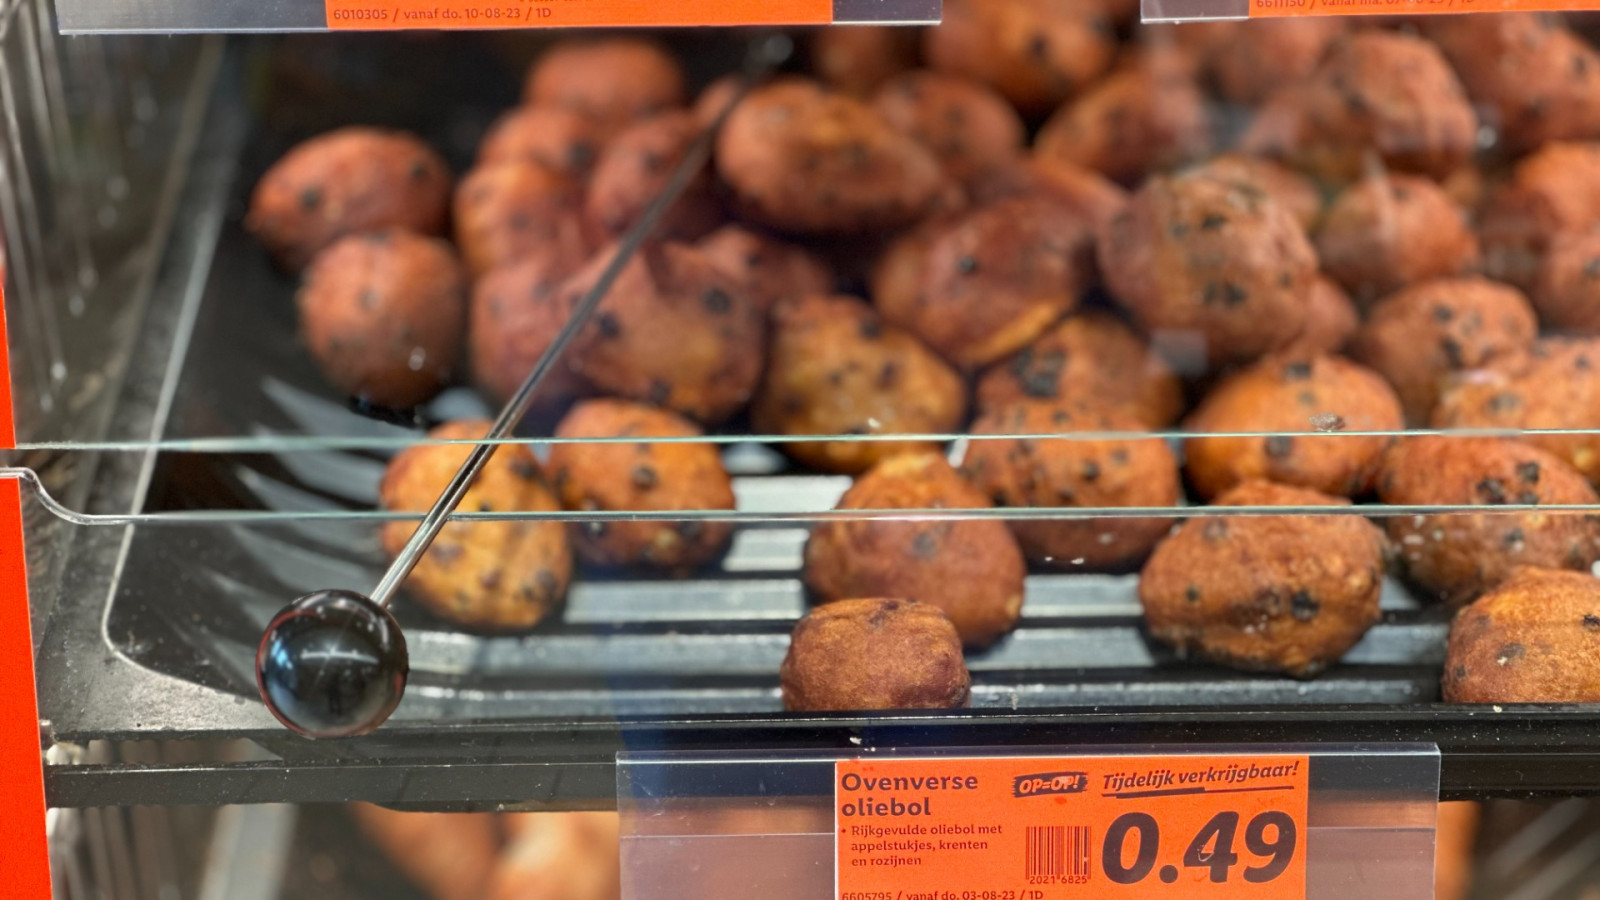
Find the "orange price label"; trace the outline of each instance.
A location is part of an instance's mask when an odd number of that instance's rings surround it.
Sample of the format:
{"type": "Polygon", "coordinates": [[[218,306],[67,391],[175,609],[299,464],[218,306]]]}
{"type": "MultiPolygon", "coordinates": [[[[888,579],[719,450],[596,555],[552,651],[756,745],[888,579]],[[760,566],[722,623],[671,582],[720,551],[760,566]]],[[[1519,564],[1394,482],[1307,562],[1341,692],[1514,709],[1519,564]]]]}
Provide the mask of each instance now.
{"type": "Polygon", "coordinates": [[[328,27],[333,30],[431,30],[616,26],[674,27],[679,26],[789,25],[828,24],[834,19],[834,0],[592,0],[325,0],[328,27]]]}
{"type": "Polygon", "coordinates": [[[835,774],[836,900],[1150,900],[1304,900],[1309,759],[1302,755],[1216,755],[1154,757],[863,759],[838,761],[835,774]]]}

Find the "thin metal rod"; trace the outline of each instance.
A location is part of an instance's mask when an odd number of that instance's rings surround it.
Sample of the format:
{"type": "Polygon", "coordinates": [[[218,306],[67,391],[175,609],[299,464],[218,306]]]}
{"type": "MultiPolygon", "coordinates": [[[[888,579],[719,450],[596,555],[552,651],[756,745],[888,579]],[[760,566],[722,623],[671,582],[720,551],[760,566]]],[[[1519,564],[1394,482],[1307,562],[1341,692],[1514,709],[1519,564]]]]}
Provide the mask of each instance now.
{"type": "MultiPolygon", "coordinates": [[[[709,161],[714,138],[728,114],[758,80],[784,61],[793,49],[787,38],[775,36],[755,43],[742,82],[709,126],[699,135],[662,190],[626,234],[602,274],[575,307],[568,321],[494,421],[484,439],[491,442],[504,438],[526,414],[539,385],[605,297],[614,282],[663,217],[709,161]]],[[[477,444],[373,590],[370,598],[381,607],[387,605],[447,522],[475,479],[499,446],[492,443],[477,444]]]]}

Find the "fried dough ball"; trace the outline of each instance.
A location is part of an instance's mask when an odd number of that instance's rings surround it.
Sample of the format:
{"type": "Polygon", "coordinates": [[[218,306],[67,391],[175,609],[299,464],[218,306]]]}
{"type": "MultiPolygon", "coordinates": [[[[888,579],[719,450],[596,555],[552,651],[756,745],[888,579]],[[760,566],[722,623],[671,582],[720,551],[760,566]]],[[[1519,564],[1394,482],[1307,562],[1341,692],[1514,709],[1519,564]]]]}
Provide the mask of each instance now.
{"type": "Polygon", "coordinates": [[[910,234],[873,276],[874,301],[886,320],[909,329],[958,366],[972,371],[1020,350],[1076,305],[1089,280],[1086,256],[1091,224],[1066,206],[1046,198],[1014,198],[999,201],[974,210],[931,232],[910,234]]]}
{"type": "Polygon", "coordinates": [[[910,136],[894,128],[867,104],[803,80],[791,79],[755,89],[740,102],[725,123],[717,139],[717,168],[734,193],[734,202],[745,217],[773,228],[802,233],[862,233],[907,225],[929,212],[947,189],[947,180],[936,157],[910,136]]]}
{"type": "Polygon", "coordinates": [[[830,26],[816,29],[811,35],[810,56],[812,68],[820,79],[833,89],[859,97],[867,97],[892,78],[914,67],[916,63],[918,37],[915,30],[899,26],[830,26]]]}
{"type": "Polygon", "coordinates": [[[986,86],[964,78],[920,69],[894,77],[876,91],[872,105],[891,126],[915,138],[934,154],[951,178],[965,183],[987,170],[1021,157],[1025,136],[1023,122],[1006,100],[986,86]]]}
{"type": "MultiPolygon", "coordinates": [[[[735,509],[732,485],[715,446],[708,443],[643,443],[567,444],[552,445],[549,466],[551,477],[566,509],[577,511],[694,511],[735,509]]],[[[720,556],[731,537],[731,524],[687,520],[683,521],[620,521],[577,523],[573,532],[579,556],[590,564],[645,569],[683,576],[720,556]]],[[[601,399],[584,401],[573,408],[555,430],[557,438],[696,438],[703,433],[689,421],[668,411],[623,401],[601,399]]]]}
{"type": "MultiPolygon", "coordinates": [[[[1310,677],[1340,660],[1378,620],[1384,564],[1383,539],[1378,529],[1360,516],[1327,514],[1300,514],[1277,516],[1209,516],[1186,521],[1154,551],[1140,575],[1139,593],[1150,635],[1186,653],[1236,668],[1310,677]]],[[[1317,492],[1259,481],[1247,481],[1217,498],[1216,506],[1269,506],[1324,507],[1349,503],[1317,492]]]]}
{"type": "MultiPolygon", "coordinates": [[[[1148,430],[1128,414],[1099,406],[1024,400],[984,412],[972,426],[973,435],[1057,435],[1050,438],[972,439],[963,468],[976,485],[1002,507],[1169,507],[1181,499],[1177,462],[1166,442],[1158,438],[1078,438],[1072,432],[1136,433],[1148,430]]],[[[1058,568],[1121,571],[1136,567],[1171,525],[1160,517],[1012,521],[1010,525],[1029,561],[1058,568]]]]}
{"type": "Polygon", "coordinates": [[[582,215],[582,194],[577,183],[538,163],[516,162],[481,166],[469,173],[458,187],[454,202],[455,240],[470,273],[477,278],[495,267],[531,258],[541,258],[568,265],[587,258],[590,248],[584,234],[582,215]]]}
{"type": "MultiPolygon", "coordinates": [[[[905,597],[938,608],[948,617],[966,646],[985,647],[1012,629],[1021,615],[1026,568],[1021,551],[1004,523],[992,520],[929,521],[925,522],[845,520],[819,524],[805,548],[805,582],[822,603],[878,594],[905,597]]],[[[988,509],[989,499],[965,481],[939,454],[928,452],[890,457],[858,478],[835,507],[842,510],[988,509]]]]}
{"type": "Polygon", "coordinates": [[[1586,573],[1524,568],[1458,615],[1451,629],[1442,682],[1444,701],[1452,703],[1600,703],[1600,655],[1595,648],[1600,639],[1600,580],[1586,573]]]}
{"type": "Polygon", "coordinates": [[[605,136],[613,135],[635,121],[686,104],[685,77],[676,59],[654,43],[631,37],[614,37],[595,40],[563,41],[544,54],[529,71],[525,87],[525,100],[529,105],[562,107],[582,114],[593,120],[605,136]]]}
{"type": "MultiPolygon", "coordinates": [[[[493,269],[473,286],[469,333],[470,358],[473,381],[494,403],[506,403],[532,371],[572,315],[571,303],[559,291],[567,272],[547,260],[533,259],[493,269]]],[[[570,350],[554,362],[536,393],[534,403],[536,409],[555,409],[583,392],[582,382],[572,373],[570,350]]]]}
{"type": "Polygon", "coordinates": [[[703,126],[709,127],[715,124],[719,118],[742,93],[744,82],[742,76],[735,74],[721,77],[707,85],[698,96],[692,109],[697,121],[703,126]]]}
{"type": "Polygon", "coordinates": [[[897,599],[849,599],[818,606],[796,624],[780,673],[784,706],[791,711],[877,710],[962,708],[970,704],[970,677],[963,658],[960,638],[948,619],[935,606],[897,599]]]}
{"type": "Polygon", "coordinates": [[[1311,76],[1331,43],[1348,29],[1346,23],[1334,16],[1313,16],[1304,18],[1264,19],[1239,22],[1226,39],[1211,46],[1205,60],[1220,94],[1229,101],[1242,104],[1258,104],[1279,87],[1303,82],[1311,76]]]}
{"type": "MultiPolygon", "coordinates": [[[[967,408],[966,386],[959,375],[911,334],[883,323],[870,307],[850,297],[814,295],[780,304],[773,312],[774,330],[766,377],[751,410],[752,425],[758,432],[790,435],[943,434],[960,427],[967,408]]],[[[784,444],[782,450],[810,467],[829,472],[856,473],[903,452],[935,446],[915,441],[822,441],[784,444]]]]}
{"type": "MultiPolygon", "coordinates": [[[[682,163],[703,128],[689,111],[674,111],[639,121],[623,130],[606,147],[596,165],[585,206],[590,225],[606,241],[619,238],[637,221],[656,197],[663,193],[675,169],[682,163]]],[[[711,193],[709,172],[702,171],[653,229],[651,237],[658,240],[695,240],[721,223],[722,211],[711,193]]]]}
{"type": "Polygon", "coordinates": [[[754,303],[765,312],[772,309],[785,299],[796,299],[810,295],[832,293],[836,280],[825,261],[804,249],[735,224],[730,224],[717,229],[698,243],[698,249],[727,276],[734,278],[754,303]]]}
{"type": "Polygon", "coordinates": [[[1393,31],[1367,30],[1336,39],[1309,80],[1277,89],[1262,108],[1241,143],[1247,152],[1281,157],[1322,178],[1339,182],[1360,176],[1373,154],[1390,170],[1446,177],[1466,162],[1476,147],[1478,121],[1462,86],[1437,47],[1423,39],[1393,31]]]}
{"type": "Polygon", "coordinates": [[[510,814],[503,819],[511,839],[494,870],[485,893],[473,897],[491,900],[621,900],[620,846],[620,817],[614,812],[540,813],[510,814]]]}
{"type": "MultiPolygon", "coordinates": [[[[1431,597],[1451,605],[1462,605],[1501,583],[1522,565],[1587,570],[1600,556],[1600,528],[1591,517],[1539,511],[1510,513],[1487,511],[1481,514],[1457,513],[1390,517],[1385,524],[1410,581],[1431,597]]],[[[1390,505],[1427,506],[1567,505],[1596,503],[1595,490],[1567,464],[1527,444],[1504,439],[1445,436],[1415,436],[1399,441],[1383,458],[1377,485],[1380,501],[1390,505]]]]}
{"type": "Polygon", "coordinates": [[[1122,67],[1066,105],[1047,121],[1034,142],[1037,155],[1097,170],[1115,182],[1129,186],[1139,183],[1148,173],[1188,163],[1207,153],[1212,145],[1211,124],[1204,99],[1190,72],[1172,62],[1143,58],[1122,67]]]}
{"type": "Polygon", "coordinates": [[[495,817],[489,814],[401,812],[370,804],[350,804],[347,809],[362,831],[412,883],[437,900],[480,900],[499,855],[499,837],[495,817]]]}
{"type": "Polygon", "coordinates": [[[945,0],[942,25],[925,31],[924,55],[932,68],[988,83],[1013,103],[1025,117],[1044,114],[1094,81],[1112,62],[1116,47],[1115,32],[1104,8],[1074,0],[945,0]]]}
{"type": "MultiPolygon", "coordinates": [[[[526,631],[537,625],[563,601],[572,573],[571,551],[563,525],[553,521],[509,521],[505,522],[461,522],[446,524],[405,582],[407,593],[437,617],[478,632],[526,631]]],[[[552,512],[561,508],[542,480],[538,462],[525,446],[509,444],[498,446],[457,507],[464,512],[552,512]]],[[[405,449],[390,462],[380,485],[380,506],[388,511],[421,512],[430,509],[474,448],[468,444],[423,444],[405,449]]],[[[428,433],[434,441],[482,439],[489,431],[488,421],[462,421],[441,426],[428,433]]],[[[417,522],[399,521],[384,525],[380,539],[387,554],[396,556],[414,533],[417,522]]]]}
{"type": "Polygon", "coordinates": [[[1508,182],[1493,190],[1481,216],[1479,231],[1483,247],[1486,274],[1529,291],[1534,284],[1543,257],[1550,244],[1559,234],[1587,232],[1600,224],[1600,143],[1553,142],[1517,162],[1508,182]]]}
{"type": "Polygon", "coordinates": [[[980,409],[993,409],[1023,398],[1106,405],[1129,414],[1149,429],[1159,429],[1174,423],[1183,410],[1182,384],[1163,360],[1137,334],[1110,314],[1091,311],[1065,319],[1016,355],[991,367],[978,383],[977,400],[980,409]]]}
{"type": "Polygon", "coordinates": [[[501,116],[491,127],[478,148],[477,162],[481,166],[492,166],[504,163],[530,162],[539,164],[571,179],[580,181],[586,179],[600,156],[603,140],[599,128],[586,116],[565,108],[534,106],[514,109],[501,116]]]}
{"type": "Polygon", "coordinates": [[[1300,334],[1277,353],[1281,355],[1313,356],[1339,354],[1352,341],[1360,326],[1360,315],[1355,304],[1345,292],[1330,279],[1320,275],[1314,282],[1307,299],[1306,319],[1300,334]]]}
{"type": "MultiPolygon", "coordinates": [[[[1600,422],[1600,378],[1596,374],[1600,361],[1600,340],[1546,338],[1526,349],[1500,354],[1481,368],[1466,373],[1444,392],[1432,418],[1435,427],[1546,430],[1579,429],[1593,431],[1600,422]]],[[[1528,434],[1524,440],[1570,463],[1592,482],[1600,482],[1600,435],[1592,434],[1528,434]]]]}
{"type": "Polygon", "coordinates": [[[341,238],[354,233],[398,228],[432,236],[443,232],[449,205],[451,177],[445,161],[425,143],[409,133],[362,127],[348,127],[332,131],[298,144],[268,170],[256,185],[244,224],[286,270],[300,270],[320,251],[341,238]]]}
{"type": "Polygon", "coordinates": [[[1004,199],[1023,198],[1038,198],[1057,204],[1097,228],[1101,227],[1125,207],[1129,198],[1126,192],[1097,172],[1071,163],[1037,158],[1026,158],[985,171],[968,186],[974,204],[981,207],[1004,199]]]}
{"type": "Polygon", "coordinates": [[[1526,299],[1515,288],[1477,277],[1425,281],[1388,297],[1375,306],[1355,342],[1353,357],[1383,375],[1395,389],[1411,423],[1426,424],[1445,385],[1460,372],[1481,366],[1497,355],[1530,347],[1537,336],[1538,324],[1526,299]]]}
{"type": "Polygon", "coordinates": [[[1492,111],[1491,125],[1498,129],[1501,143],[1516,151],[1532,149],[1551,141],[1600,137],[1600,53],[1552,17],[1514,12],[1489,16],[1463,15],[1429,17],[1427,34],[1435,40],[1454,67],[1473,100],[1492,111]]]}
{"type": "Polygon", "coordinates": [[[1478,240],[1468,227],[1465,214],[1439,186],[1424,178],[1401,175],[1376,175],[1350,185],[1335,199],[1314,239],[1323,270],[1364,303],[1417,282],[1462,274],[1476,267],[1479,255],[1478,240]]]}
{"type": "Polygon", "coordinates": [[[1369,490],[1380,454],[1391,441],[1387,437],[1323,434],[1308,436],[1203,437],[1208,433],[1239,433],[1333,431],[1373,432],[1399,430],[1405,426],[1400,402],[1388,384],[1376,373],[1336,356],[1300,357],[1273,356],[1225,378],[1210,391],[1184,423],[1184,430],[1195,435],[1185,443],[1186,470],[1191,484],[1202,497],[1216,497],[1244,481],[1263,480],[1309,489],[1335,496],[1355,497],[1369,490]]]}
{"type": "Polygon", "coordinates": [[[1448,802],[1439,804],[1436,820],[1434,894],[1435,900],[1466,900],[1473,882],[1474,847],[1476,843],[1482,807],[1476,802],[1448,802]]]}
{"type": "Polygon", "coordinates": [[[1565,334],[1586,335],[1600,335],[1600,231],[1560,233],[1551,242],[1543,258],[1531,294],[1532,300],[1541,320],[1548,328],[1565,334]]]}
{"type": "MultiPolygon", "coordinates": [[[[669,408],[706,424],[720,424],[742,409],[753,396],[762,373],[766,349],[766,317],[740,286],[692,247],[677,244],[649,245],[628,262],[571,348],[573,369],[598,391],[669,408]]],[[[615,249],[604,252],[562,286],[565,302],[576,303],[595,283],[613,256],[615,249]]]]}
{"type": "Polygon", "coordinates": [[[1323,206],[1323,198],[1317,186],[1306,177],[1272,160],[1261,157],[1238,154],[1225,154],[1198,164],[1186,171],[1240,184],[1271,196],[1290,213],[1309,234],[1321,218],[1323,206]]]}
{"type": "Polygon", "coordinates": [[[301,337],[325,377],[343,392],[379,406],[405,409],[427,401],[450,381],[459,355],[466,315],[466,283],[462,269],[448,243],[394,229],[346,237],[320,253],[312,263],[297,298],[301,337]]]}
{"type": "Polygon", "coordinates": [[[1133,314],[1139,325],[1159,341],[1164,335],[1198,344],[1197,354],[1213,365],[1252,360],[1289,342],[1303,331],[1307,314],[1306,296],[1317,277],[1317,256],[1291,213],[1265,192],[1221,177],[1199,173],[1151,178],[1122,212],[1100,230],[1097,246],[1100,269],[1110,290],[1133,314]]]}

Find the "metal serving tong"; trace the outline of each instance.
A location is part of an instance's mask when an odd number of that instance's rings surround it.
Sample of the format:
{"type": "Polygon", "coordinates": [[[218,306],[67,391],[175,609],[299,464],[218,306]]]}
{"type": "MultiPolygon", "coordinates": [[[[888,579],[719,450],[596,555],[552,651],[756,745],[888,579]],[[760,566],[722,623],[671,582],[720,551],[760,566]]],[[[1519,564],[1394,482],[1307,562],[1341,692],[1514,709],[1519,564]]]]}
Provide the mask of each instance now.
{"type": "Polygon", "coordinates": [[[429,548],[499,444],[526,415],[536,391],[563,352],[592,315],[624,268],[709,160],[714,139],[733,107],[792,54],[793,46],[789,38],[780,34],[758,38],[749,48],[740,85],[708,128],[697,138],[660,193],[628,231],[598,281],[578,302],[570,318],[494,421],[482,443],[476,445],[369,596],[346,590],[323,590],[301,596],[275,616],[266,627],[256,654],[257,685],[266,707],[290,730],[311,738],[351,737],[370,733],[386,721],[401,701],[410,670],[403,632],[387,608],[396,592],[429,548]]]}

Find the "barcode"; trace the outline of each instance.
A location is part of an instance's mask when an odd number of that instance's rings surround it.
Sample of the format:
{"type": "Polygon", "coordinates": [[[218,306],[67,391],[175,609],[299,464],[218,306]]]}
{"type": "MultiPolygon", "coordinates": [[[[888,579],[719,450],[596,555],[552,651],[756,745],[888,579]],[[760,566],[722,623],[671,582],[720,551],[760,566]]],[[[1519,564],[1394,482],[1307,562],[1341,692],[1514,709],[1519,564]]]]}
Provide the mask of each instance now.
{"type": "Polygon", "coordinates": [[[1030,879],[1057,879],[1068,877],[1086,880],[1090,874],[1090,826],[1028,826],[1026,830],[1026,877],[1030,879]]]}

